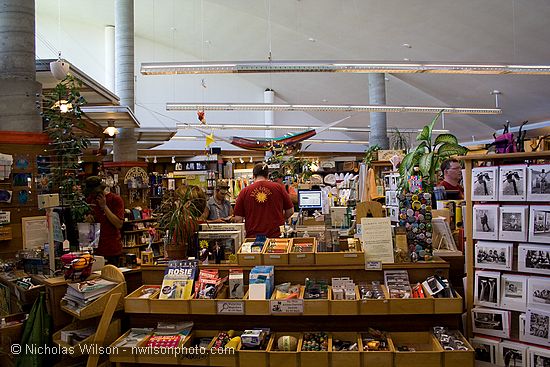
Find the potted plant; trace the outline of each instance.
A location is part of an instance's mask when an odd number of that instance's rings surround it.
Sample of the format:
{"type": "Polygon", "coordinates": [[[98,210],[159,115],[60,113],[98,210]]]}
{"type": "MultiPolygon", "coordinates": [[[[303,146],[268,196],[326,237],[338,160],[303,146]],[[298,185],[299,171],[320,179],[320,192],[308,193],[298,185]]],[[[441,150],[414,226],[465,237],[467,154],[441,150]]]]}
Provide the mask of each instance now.
{"type": "Polygon", "coordinates": [[[400,189],[409,191],[408,180],[411,175],[420,175],[422,179],[423,190],[427,192],[432,192],[434,187],[438,181],[437,173],[443,160],[447,159],[454,155],[463,155],[467,153],[467,149],[459,144],[457,138],[453,135],[448,133],[439,135],[433,140],[432,133],[434,125],[443,112],[441,110],[435,117],[429,125],[424,126],[422,130],[418,135],[416,139],[420,144],[411,150],[403,159],[399,167],[400,179],[400,189]]]}
{"type": "Polygon", "coordinates": [[[202,189],[196,186],[183,185],[174,191],[167,191],[164,196],[160,209],[161,215],[159,223],[159,227],[167,231],[168,243],[165,244],[165,251],[168,257],[178,259],[186,258],[189,255],[195,255],[191,246],[195,233],[198,228],[198,221],[205,209],[206,205],[206,195],[202,189]]]}

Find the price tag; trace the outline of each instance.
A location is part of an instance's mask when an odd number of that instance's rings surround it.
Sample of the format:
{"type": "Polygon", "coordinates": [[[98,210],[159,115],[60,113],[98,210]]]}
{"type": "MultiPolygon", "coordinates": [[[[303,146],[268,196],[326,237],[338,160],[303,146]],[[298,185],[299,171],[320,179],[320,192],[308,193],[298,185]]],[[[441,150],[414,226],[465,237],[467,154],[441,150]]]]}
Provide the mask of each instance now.
{"type": "Polygon", "coordinates": [[[346,258],[357,258],[358,256],[358,254],[351,253],[349,254],[344,254],[343,257],[346,258]]]}
{"type": "Polygon", "coordinates": [[[224,301],[218,300],[217,303],[217,314],[236,314],[240,315],[244,314],[244,302],[242,301],[224,301]]]}
{"type": "Polygon", "coordinates": [[[270,306],[271,314],[302,314],[304,309],[303,299],[292,299],[290,300],[270,300],[270,306]]]}
{"type": "Polygon", "coordinates": [[[369,261],[365,263],[365,270],[382,270],[382,263],[379,261],[369,261]]]}
{"type": "Polygon", "coordinates": [[[279,259],[282,257],[279,255],[269,255],[269,258],[274,259],[279,259]]]}

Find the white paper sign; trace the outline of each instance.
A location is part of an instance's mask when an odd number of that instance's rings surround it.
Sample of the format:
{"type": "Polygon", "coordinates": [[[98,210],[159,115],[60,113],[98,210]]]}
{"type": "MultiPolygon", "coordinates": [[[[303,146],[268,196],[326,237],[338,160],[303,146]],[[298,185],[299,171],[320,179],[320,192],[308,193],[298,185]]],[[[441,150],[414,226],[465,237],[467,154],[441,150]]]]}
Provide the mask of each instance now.
{"type": "Polygon", "coordinates": [[[304,309],[303,299],[291,299],[289,300],[270,300],[270,309],[272,314],[302,314],[304,309]]]}
{"type": "Polygon", "coordinates": [[[376,261],[383,263],[394,263],[394,258],[393,243],[391,229],[391,222],[389,217],[374,218],[368,217],[370,218],[361,218],[362,234],[362,238],[365,255],[365,263],[376,261]]]}
{"type": "Polygon", "coordinates": [[[217,303],[217,314],[240,314],[240,315],[244,314],[244,302],[242,301],[222,301],[218,300],[217,303]]]}
{"type": "Polygon", "coordinates": [[[366,270],[382,270],[382,263],[379,261],[368,261],[370,262],[366,262],[366,267],[365,265],[366,270]]]}

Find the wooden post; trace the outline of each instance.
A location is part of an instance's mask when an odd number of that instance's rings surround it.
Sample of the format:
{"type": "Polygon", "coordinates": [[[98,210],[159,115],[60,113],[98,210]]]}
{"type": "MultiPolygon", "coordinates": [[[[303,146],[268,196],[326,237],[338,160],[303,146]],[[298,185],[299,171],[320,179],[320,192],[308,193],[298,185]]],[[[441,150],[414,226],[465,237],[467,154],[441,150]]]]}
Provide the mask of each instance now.
{"type": "Polygon", "coordinates": [[[472,330],[471,309],[473,308],[474,298],[474,271],[475,273],[474,264],[473,223],[472,183],[472,176],[473,160],[465,160],[465,173],[464,182],[468,189],[465,190],[466,208],[466,213],[464,213],[466,217],[465,227],[466,241],[465,255],[466,263],[466,271],[467,279],[465,292],[466,302],[467,321],[464,330],[465,334],[469,337],[473,336],[472,330]]]}

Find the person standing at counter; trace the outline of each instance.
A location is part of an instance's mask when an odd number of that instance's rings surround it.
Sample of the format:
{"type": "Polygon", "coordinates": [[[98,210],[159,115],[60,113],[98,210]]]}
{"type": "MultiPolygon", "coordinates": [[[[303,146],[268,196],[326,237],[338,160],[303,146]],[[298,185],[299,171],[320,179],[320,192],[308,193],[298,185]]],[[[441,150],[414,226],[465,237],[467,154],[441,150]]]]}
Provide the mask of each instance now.
{"type": "Polygon", "coordinates": [[[99,244],[95,254],[99,255],[104,257],[107,263],[118,266],[122,251],[121,230],[124,219],[124,202],[120,196],[110,192],[105,193],[106,186],[98,176],[90,176],[85,180],[84,187],[84,192],[86,199],[92,210],[93,221],[100,224],[100,233],[99,244]]]}
{"type": "Polygon", "coordinates": [[[286,191],[283,185],[268,180],[269,174],[269,170],[266,163],[260,163],[255,165],[253,172],[254,183],[248,186],[241,191],[236,201],[234,212],[235,218],[235,222],[240,222],[245,221],[246,236],[251,238],[257,235],[265,235],[269,238],[273,238],[280,237],[280,227],[294,212],[293,204],[289,195],[286,191]]]}

